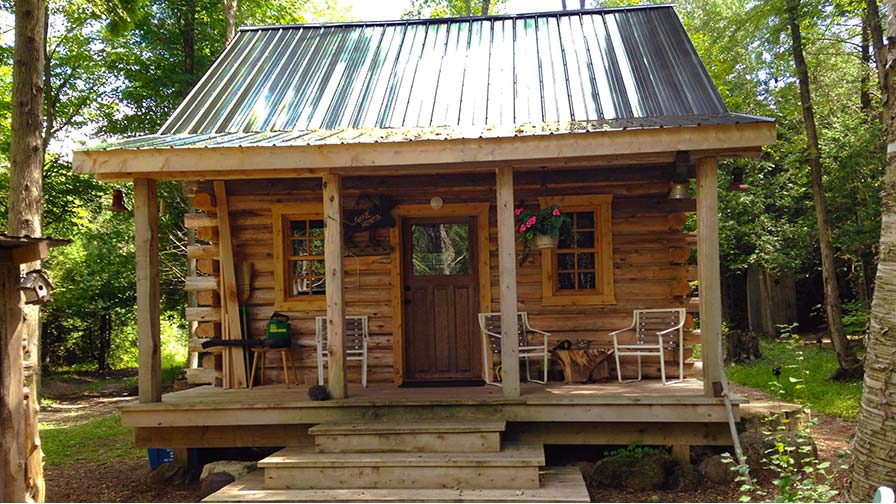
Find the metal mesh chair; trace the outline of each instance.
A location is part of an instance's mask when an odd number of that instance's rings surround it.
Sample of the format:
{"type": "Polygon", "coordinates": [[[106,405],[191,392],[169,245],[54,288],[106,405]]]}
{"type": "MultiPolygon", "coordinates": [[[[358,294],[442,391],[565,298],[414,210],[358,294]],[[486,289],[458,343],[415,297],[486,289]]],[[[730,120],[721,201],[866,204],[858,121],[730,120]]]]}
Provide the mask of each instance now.
{"type": "MultiPolygon", "coordinates": [[[[346,361],[359,360],[362,364],[362,385],[367,388],[368,340],[369,336],[368,329],[368,316],[347,316],[345,320],[345,343],[346,361]]],[[[329,359],[327,329],[327,317],[316,317],[316,350],[318,370],[318,385],[324,385],[324,362],[329,359]]]]}
{"type": "MultiPolygon", "coordinates": [[[[532,328],[529,324],[527,312],[518,312],[518,327],[519,357],[525,361],[526,373],[526,380],[546,385],[548,369],[548,347],[547,342],[549,333],[532,328]],[[543,380],[530,378],[529,358],[541,358],[543,365],[543,380]],[[529,333],[534,333],[541,336],[536,342],[529,341],[529,333]]],[[[483,349],[483,361],[484,379],[487,384],[501,386],[501,382],[491,379],[492,370],[490,364],[493,360],[493,356],[501,353],[501,314],[496,312],[479,313],[479,323],[482,335],[483,349]]]]}
{"type": "Polygon", "coordinates": [[[675,382],[667,382],[666,375],[664,352],[678,350],[679,377],[678,381],[683,381],[683,362],[684,358],[683,329],[686,317],[685,309],[681,308],[668,309],[634,310],[632,324],[627,328],[609,333],[613,340],[618,379],[620,383],[642,380],[642,356],[659,357],[661,376],[664,385],[675,382]],[[637,356],[638,366],[638,379],[623,381],[619,356],[637,356]],[[619,344],[618,334],[634,329],[636,336],[636,343],[619,344]]]}

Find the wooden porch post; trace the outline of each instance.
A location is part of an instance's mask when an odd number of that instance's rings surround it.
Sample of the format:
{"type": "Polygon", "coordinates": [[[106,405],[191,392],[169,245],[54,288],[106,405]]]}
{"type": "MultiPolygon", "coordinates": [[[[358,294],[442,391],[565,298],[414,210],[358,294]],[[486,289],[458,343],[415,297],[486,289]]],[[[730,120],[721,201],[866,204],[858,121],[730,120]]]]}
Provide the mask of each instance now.
{"type": "Polygon", "coordinates": [[[155,180],[145,179],[134,179],[134,207],[136,262],[136,270],[138,345],[138,379],[139,403],[161,402],[160,310],[158,216],[157,184],[155,180]]]}
{"type": "Polygon", "coordinates": [[[343,275],[343,241],[341,175],[336,174],[325,174],[323,179],[325,242],[326,292],[328,331],[328,385],[331,396],[336,399],[347,398],[346,360],[344,334],[345,318],[343,275]]]}
{"type": "Polygon", "coordinates": [[[501,325],[501,348],[502,384],[505,397],[520,397],[519,347],[518,332],[516,263],[513,181],[513,169],[508,167],[496,169],[497,214],[501,325]]]}
{"type": "Polygon", "coordinates": [[[701,343],[703,348],[704,393],[708,396],[718,396],[721,392],[721,341],[722,319],[719,250],[718,173],[717,158],[706,158],[697,162],[697,246],[701,343]]]}

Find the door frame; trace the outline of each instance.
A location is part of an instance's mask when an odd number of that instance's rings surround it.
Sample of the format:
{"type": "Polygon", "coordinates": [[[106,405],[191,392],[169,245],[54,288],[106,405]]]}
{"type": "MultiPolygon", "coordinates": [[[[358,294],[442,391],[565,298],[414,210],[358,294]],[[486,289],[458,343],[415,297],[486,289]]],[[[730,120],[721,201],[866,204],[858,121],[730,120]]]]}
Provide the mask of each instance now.
{"type": "Polygon", "coordinates": [[[403,282],[402,253],[403,247],[401,241],[403,222],[404,218],[413,217],[476,217],[478,286],[480,310],[491,311],[491,284],[489,224],[489,211],[491,203],[468,203],[446,204],[436,210],[429,205],[398,205],[391,211],[397,222],[390,230],[390,241],[393,247],[391,258],[391,305],[392,309],[394,382],[400,386],[404,381],[404,345],[402,289],[403,282]]]}

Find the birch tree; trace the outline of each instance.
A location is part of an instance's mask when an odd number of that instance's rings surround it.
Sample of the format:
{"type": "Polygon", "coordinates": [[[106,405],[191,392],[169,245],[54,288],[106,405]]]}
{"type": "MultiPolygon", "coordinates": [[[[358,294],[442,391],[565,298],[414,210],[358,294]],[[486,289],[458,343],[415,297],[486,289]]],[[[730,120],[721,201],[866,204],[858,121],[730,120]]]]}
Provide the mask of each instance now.
{"type": "MultiPolygon", "coordinates": [[[[876,488],[882,485],[896,487],[896,388],[896,121],[896,71],[896,54],[886,50],[884,45],[875,43],[882,89],[882,117],[885,129],[887,148],[886,166],[882,189],[881,213],[882,217],[878,265],[867,345],[864,384],[857,429],[852,448],[853,461],[851,466],[848,493],[852,502],[869,502],[876,488]]],[[[896,40],[896,25],[891,21],[887,26],[887,47],[891,47],[896,40]]],[[[896,19],[896,0],[886,2],[890,20],[896,19]]],[[[876,13],[876,6],[869,3],[869,11],[876,13]]]]}

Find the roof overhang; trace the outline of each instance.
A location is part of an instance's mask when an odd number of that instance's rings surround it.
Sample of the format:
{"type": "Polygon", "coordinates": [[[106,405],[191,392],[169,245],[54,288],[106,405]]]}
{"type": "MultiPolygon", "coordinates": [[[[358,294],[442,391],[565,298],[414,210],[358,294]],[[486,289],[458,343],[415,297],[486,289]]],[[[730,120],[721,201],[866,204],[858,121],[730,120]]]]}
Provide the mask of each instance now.
{"type": "Polygon", "coordinates": [[[275,146],[173,147],[74,151],[73,165],[76,172],[94,174],[99,180],[110,181],[143,178],[167,180],[272,178],[316,177],[328,172],[356,176],[419,173],[440,173],[486,171],[498,166],[530,167],[534,166],[587,167],[611,165],[616,166],[669,162],[676,151],[689,151],[693,158],[757,156],[763,146],[775,144],[776,126],[771,120],[733,124],[575,132],[494,138],[469,138],[368,143],[275,146]]]}

